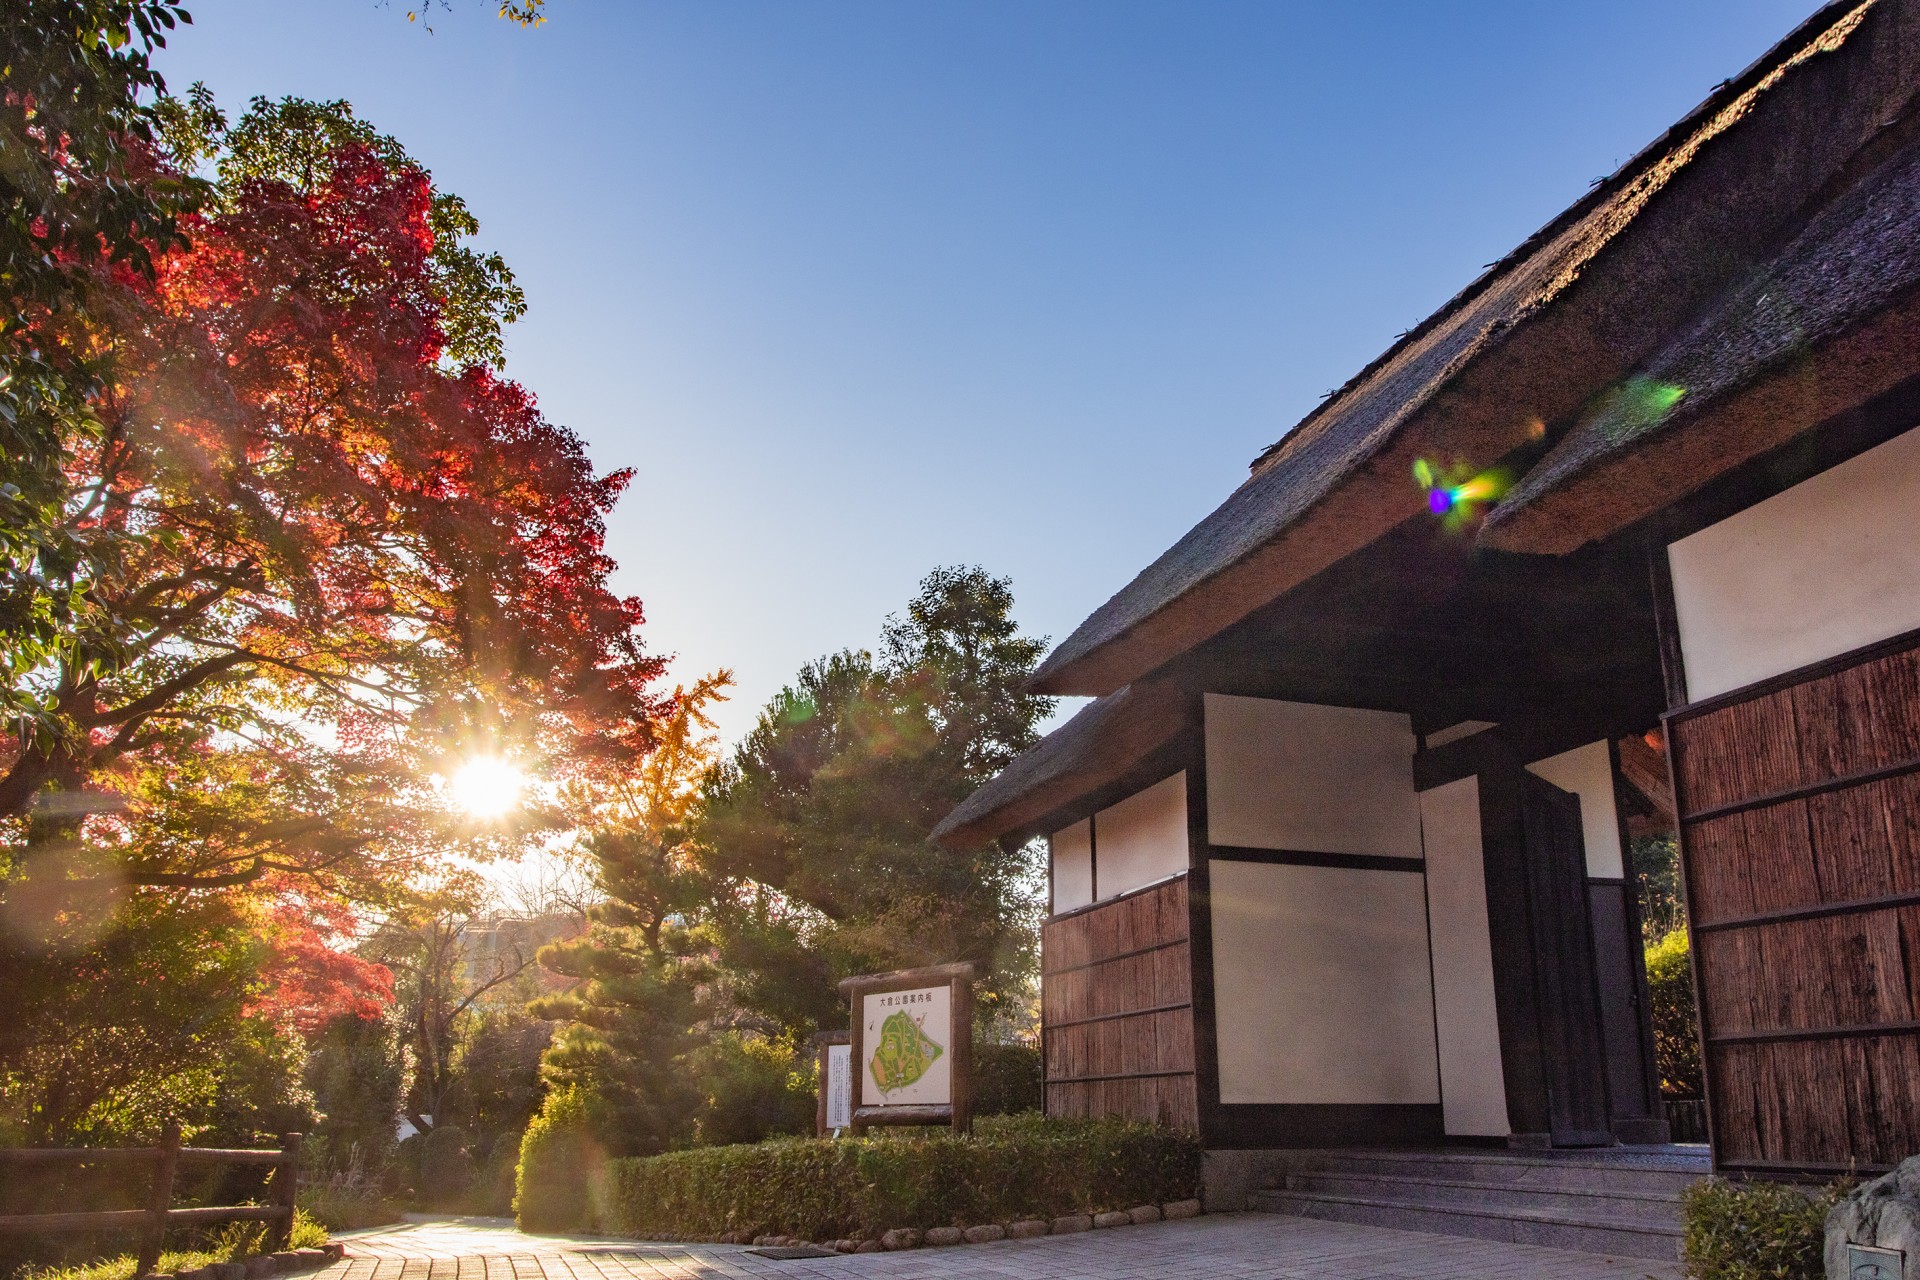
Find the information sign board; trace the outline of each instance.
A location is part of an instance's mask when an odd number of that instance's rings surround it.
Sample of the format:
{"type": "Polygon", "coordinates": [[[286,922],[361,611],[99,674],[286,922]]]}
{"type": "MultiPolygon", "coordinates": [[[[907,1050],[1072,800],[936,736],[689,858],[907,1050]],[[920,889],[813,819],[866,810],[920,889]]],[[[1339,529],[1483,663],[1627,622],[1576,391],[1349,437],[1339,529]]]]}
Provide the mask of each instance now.
{"type": "Polygon", "coordinates": [[[973,965],[957,964],[850,978],[839,985],[850,1001],[853,1131],[859,1133],[872,1124],[920,1125],[949,1124],[962,1131],[971,1128],[972,993],[973,965]]]}
{"type": "Polygon", "coordinates": [[[846,1043],[827,1045],[826,1127],[831,1133],[851,1127],[853,1119],[851,1045],[846,1043]]]}
{"type": "Polygon", "coordinates": [[[861,1075],[861,1105],[952,1105],[952,990],[949,983],[937,986],[864,994],[861,1001],[863,1061],[861,1075]]]}

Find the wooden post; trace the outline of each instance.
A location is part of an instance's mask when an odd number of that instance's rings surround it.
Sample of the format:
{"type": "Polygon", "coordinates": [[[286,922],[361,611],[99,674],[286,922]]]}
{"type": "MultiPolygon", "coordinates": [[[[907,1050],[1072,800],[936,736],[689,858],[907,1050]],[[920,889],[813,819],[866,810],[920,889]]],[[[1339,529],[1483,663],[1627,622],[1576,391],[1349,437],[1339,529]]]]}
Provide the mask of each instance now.
{"type": "Polygon", "coordinates": [[[973,1004],[971,977],[954,981],[952,995],[952,1097],[950,1122],[954,1132],[968,1134],[972,1132],[973,1082],[972,1078],[973,1004]]]}
{"type": "Polygon", "coordinates": [[[300,1155],[302,1136],[299,1132],[282,1135],[281,1146],[281,1159],[274,1174],[277,1205],[284,1209],[284,1214],[269,1234],[269,1242],[279,1250],[290,1249],[297,1199],[300,1155]]]}
{"type": "Polygon", "coordinates": [[[156,1153],[154,1172],[147,1205],[148,1221],[143,1230],[135,1271],[136,1278],[149,1275],[157,1268],[163,1245],[180,1145],[180,1127],[177,1121],[168,1121],[165,1127],[161,1143],[156,1153]]]}

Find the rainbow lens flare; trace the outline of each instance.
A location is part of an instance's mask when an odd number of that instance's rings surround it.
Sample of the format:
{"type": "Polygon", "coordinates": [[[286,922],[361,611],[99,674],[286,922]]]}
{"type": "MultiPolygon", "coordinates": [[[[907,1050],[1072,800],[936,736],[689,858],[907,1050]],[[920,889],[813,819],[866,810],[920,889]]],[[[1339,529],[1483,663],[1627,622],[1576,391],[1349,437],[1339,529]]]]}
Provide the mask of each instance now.
{"type": "Polygon", "coordinates": [[[1456,463],[1442,469],[1423,457],[1413,463],[1414,480],[1426,491],[1428,510],[1441,519],[1449,530],[1461,530],[1477,516],[1481,507],[1498,499],[1511,485],[1511,475],[1498,468],[1475,472],[1469,463],[1456,463]]]}
{"type": "Polygon", "coordinates": [[[1599,433],[1611,443],[1622,443],[1664,423],[1687,394],[1686,387],[1637,375],[1628,378],[1602,396],[1596,407],[1592,419],[1599,433]]]}

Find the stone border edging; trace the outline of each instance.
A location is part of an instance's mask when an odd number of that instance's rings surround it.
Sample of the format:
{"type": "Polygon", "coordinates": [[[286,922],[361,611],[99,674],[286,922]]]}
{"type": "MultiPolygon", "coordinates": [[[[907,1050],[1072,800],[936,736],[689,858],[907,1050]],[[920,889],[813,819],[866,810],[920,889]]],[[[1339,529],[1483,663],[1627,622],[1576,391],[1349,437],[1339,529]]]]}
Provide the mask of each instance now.
{"type": "Polygon", "coordinates": [[[258,1255],[243,1261],[216,1263],[173,1273],[156,1273],[147,1280],[263,1280],[267,1277],[326,1266],[346,1256],[344,1243],[331,1242],[318,1248],[305,1248],[258,1255]]]}
{"type": "MultiPolygon", "coordinates": [[[[925,1229],[895,1228],[876,1237],[822,1241],[815,1246],[841,1253],[866,1253],[904,1250],[926,1246],[939,1247],[1028,1239],[1200,1216],[1204,1209],[1197,1198],[1156,1205],[1141,1205],[1128,1210],[1064,1216],[1050,1220],[1033,1218],[1002,1224],[983,1224],[966,1227],[946,1226],[925,1229]]],[[[797,1237],[770,1234],[751,1237],[739,1231],[719,1238],[715,1243],[748,1244],[758,1247],[792,1247],[817,1244],[797,1237]]],[[[209,1276],[194,1280],[217,1280],[209,1276]]]]}

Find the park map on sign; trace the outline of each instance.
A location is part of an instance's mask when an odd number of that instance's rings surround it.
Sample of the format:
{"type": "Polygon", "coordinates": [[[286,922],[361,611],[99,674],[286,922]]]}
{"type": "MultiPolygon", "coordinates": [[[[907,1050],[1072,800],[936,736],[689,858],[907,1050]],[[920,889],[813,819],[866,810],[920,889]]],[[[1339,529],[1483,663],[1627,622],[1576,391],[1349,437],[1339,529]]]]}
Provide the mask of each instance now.
{"type": "Polygon", "coordinates": [[[926,1034],[919,1023],[903,1010],[889,1015],[882,1024],[879,1039],[869,1064],[874,1079],[883,1094],[907,1088],[922,1078],[942,1053],[941,1047],[926,1034]]]}

